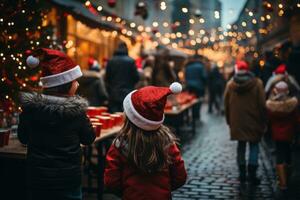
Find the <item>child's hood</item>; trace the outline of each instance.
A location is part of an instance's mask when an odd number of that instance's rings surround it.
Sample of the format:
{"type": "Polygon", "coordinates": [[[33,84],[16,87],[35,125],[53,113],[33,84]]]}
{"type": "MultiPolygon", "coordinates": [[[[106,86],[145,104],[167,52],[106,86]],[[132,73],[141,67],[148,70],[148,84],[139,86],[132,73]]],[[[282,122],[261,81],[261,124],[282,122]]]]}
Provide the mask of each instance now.
{"type": "Polygon", "coordinates": [[[43,113],[44,114],[49,115],[56,115],[62,117],[72,117],[77,116],[84,113],[88,105],[88,102],[83,98],[78,96],[66,97],[60,97],[41,94],[33,93],[22,93],[21,96],[21,100],[22,108],[27,110],[37,112],[35,113],[40,113],[42,118],[43,113]]]}
{"type": "Polygon", "coordinates": [[[283,113],[289,113],[294,112],[298,105],[298,101],[296,97],[291,97],[284,100],[270,100],[272,99],[267,100],[266,105],[267,109],[272,112],[283,113]]]}

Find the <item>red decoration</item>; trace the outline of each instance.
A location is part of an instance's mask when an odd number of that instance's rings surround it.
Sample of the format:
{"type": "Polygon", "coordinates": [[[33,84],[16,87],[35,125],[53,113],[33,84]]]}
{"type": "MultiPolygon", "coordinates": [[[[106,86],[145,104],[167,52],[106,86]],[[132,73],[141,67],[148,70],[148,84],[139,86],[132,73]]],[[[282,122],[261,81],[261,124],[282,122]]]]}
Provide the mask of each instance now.
{"type": "Polygon", "coordinates": [[[171,29],[174,30],[178,27],[177,26],[176,24],[171,24],[171,29]]]}
{"type": "Polygon", "coordinates": [[[109,7],[114,8],[116,5],[116,0],[108,0],[107,2],[109,7]]]}
{"type": "Polygon", "coordinates": [[[157,28],[152,28],[152,33],[155,34],[159,31],[158,30],[157,28]]]}
{"type": "Polygon", "coordinates": [[[26,50],[25,53],[26,57],[30,55],[32,55],[32,51],[30,50],[26,50]]]}
{"type": "Polygon", "coordinates": [[[272,4],[267,1],[264,1],[263,4],[264,9],[270,12],[273,12],[273,9],[272,4]]]}

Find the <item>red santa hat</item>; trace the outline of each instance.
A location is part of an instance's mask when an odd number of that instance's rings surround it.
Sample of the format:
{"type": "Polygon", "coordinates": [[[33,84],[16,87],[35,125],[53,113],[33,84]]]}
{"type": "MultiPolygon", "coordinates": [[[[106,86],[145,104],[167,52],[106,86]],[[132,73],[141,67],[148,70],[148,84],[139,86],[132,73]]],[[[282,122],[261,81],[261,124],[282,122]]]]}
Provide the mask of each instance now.
{"type": "Polygon", "coordinates": [[[236,73],[245,73],[249,71],[249,67],[247,63],[244,61],[237,61],[235,67],[236,73]]]}
{"type": "Polygon", "coordinates": [[[276,75],[279,74],[286,74],[286,65],[284,64],[279,65],[276,69],[275,69],[273,73],[276,75]]]}
{"type": "Polygon", "coordinates": [[[26,59],[27,65],[32,68],[39,67],[42,69],[42,75],[40,79],[41,83],[44,88],[49,88],[54,87],[68,83],[73,81],[82,76],[82,73],[79,65],[76,65],[67,55],[60,51],[51,49],[41,48],[36,51],[26,59]]]}
{"type": "Polygon", "coordinates": [[[164,110],[168,95],[180,93],[182,90],[182,85],[177,82],[173,82],[170,87],[162,87],[148,86],[132,92],[128,94],[125,98],[123,102],[124,111],[129,120],[134,124],[140,128],[144,130],[149,131],[158,129],[164,120],[164,110]]]}

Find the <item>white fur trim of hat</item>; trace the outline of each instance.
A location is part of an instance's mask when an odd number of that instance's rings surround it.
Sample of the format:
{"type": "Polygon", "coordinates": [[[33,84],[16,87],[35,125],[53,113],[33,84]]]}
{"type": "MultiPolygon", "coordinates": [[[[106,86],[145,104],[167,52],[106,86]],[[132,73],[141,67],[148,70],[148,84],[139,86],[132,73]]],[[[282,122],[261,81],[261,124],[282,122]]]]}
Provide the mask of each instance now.
{"type": "Polygon", "coordinates": [[[79,65],[77,65],[77,66],[69,70],[58,74],[42,77],[40,79],[43,88],[49,88],[54,87],[68,83],[73,81],[77,79],[82,76],[82,73],[79,65]]]}
{"type": "Polygon", "coordinates": [[[133,91],[126,96],[123,102],[124,111],[126,115],[132,123],[133,123],[140,128],[147,131],[157,130],[160,127],[164,120],[164,115],[163,118],[161,121],[155,121],[149,120],[140,115],[136,110],[133,105],[131,99],[132,94],[137,90],[133,91]]]}

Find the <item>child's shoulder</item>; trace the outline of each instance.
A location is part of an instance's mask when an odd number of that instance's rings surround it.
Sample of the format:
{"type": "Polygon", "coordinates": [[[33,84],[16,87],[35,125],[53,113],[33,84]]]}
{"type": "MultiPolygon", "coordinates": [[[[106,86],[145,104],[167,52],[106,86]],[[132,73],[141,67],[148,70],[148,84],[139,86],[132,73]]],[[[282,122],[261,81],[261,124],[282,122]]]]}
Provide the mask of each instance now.
{"type": "Polygon", "coordinates": [[[47,95],[36,93],[23,93],[20,95],[22,108],[26,109],[42,111],[46,113],[53,114],[60,114],[60,116],[75,116],[80,115],[84,113],[88,105],[87,101],[83,98],[79,96],[65,97],[61,97],[57,96],[47,95]]]}

